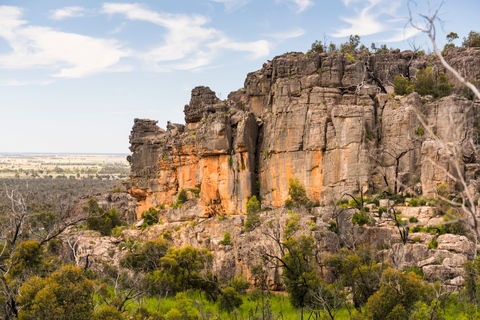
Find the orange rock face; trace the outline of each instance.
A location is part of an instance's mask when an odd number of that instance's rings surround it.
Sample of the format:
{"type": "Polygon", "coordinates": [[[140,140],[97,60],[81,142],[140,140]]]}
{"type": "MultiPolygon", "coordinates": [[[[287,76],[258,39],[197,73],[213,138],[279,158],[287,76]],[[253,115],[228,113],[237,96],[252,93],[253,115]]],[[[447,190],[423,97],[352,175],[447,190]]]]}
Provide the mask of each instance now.
{"type": "MultiPolygon", "coordinates": [[[[139,202],[137,215],[150,207],[174,204],[182,188],[190,191],[189,197],[200,195],[198,212],[187,211],[189,216],[207,217],[219,214],[243,214],[249,197],[253,195],[259,196],[263,205],[269,207],[281,207],[288,198],[288,185],[291,178],[297,179],[305,188],[308,196],[313,202],[324,203],[338,200],[348,194],[357,196],[362,192],[391,188],[396,179],[404,192],[409,188],[426,189],[429,196],[438,184],[448,180],[430,167],[424,158],[430,155],[428,144],[421,146],[428,136],[416,134],[420,125],[412,108],[419,110],[424,104],[425,119],[441,132],[448,132],[445,121],[447,111],[452,113],[463,133],[471,129],[478,117],[476,113],[466,116],[466,111],[471,109],[472,103],[448,97],[436,102],[425,103],[418,95],[413,94],[401,99],[387,94],[396,75],[407,77],[425,64],[413,52],[406,51],[382,55],[359,55],[349,58],[341,54],[290,53],[277,57],[265,64],[261,70],[248,74],[244,88],[230,94],[227,100],[222,101],[207,87],[193,88],[191,102],[185,108],[185,125],[168,123],[166,131],[158,127],[155,121],[136,119],[130,138],[132,154],[129,158],[132,168],[132,181],[129,191],[139,202]],[[419,145],[404,154],[396,166],[391,154],[408,147],[411,141],[419,145]]],[[[471,154],[469,162],[476,158],[471,154]]]]}

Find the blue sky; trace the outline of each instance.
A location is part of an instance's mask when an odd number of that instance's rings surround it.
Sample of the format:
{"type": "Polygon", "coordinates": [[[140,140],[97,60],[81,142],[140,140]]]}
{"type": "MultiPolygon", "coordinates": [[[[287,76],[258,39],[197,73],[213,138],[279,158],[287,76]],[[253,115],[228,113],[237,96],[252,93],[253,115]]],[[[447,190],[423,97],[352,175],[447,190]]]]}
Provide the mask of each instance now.
{"type": "MultiPolygon", "coordinates": [[[[246,73],[260,69],[263,63],[277,55],[292,51],[306,52],[314,41],[326,39],[338,44],[345,42],[350,34],[358,34],[368,47],[373,42],[395,48],[410,49],[412,41],[427,51],[431,51],[431,45],[424,36],[406,24],[408,13],[406,0],[158,0],[134,2],[123,1],[119,2],[30,0],[1,0],[0,12],[0,152],[65,152],[128,153],[128,136],[135,118],[148,118],[158,120],[162,128],[169,121],[183,123],[183,106],[189,102],[191,89],[199,85],[210,86],[220,98],[226,99],[229,92],[242,88],[246,73]]],[[[456,31],[462,39],[471,30],[480,31],[478,20],[480,0],[446,0],[439,12],[444,24],[438,25],[437,40],[442,48],[445,42],[445,33],[456,31]]],[[[425,0],[410,3],[414,13],[428,13],[429,8],[425,0]]],[[[440,1],[429,1],[433,8],[440,1]]]]}

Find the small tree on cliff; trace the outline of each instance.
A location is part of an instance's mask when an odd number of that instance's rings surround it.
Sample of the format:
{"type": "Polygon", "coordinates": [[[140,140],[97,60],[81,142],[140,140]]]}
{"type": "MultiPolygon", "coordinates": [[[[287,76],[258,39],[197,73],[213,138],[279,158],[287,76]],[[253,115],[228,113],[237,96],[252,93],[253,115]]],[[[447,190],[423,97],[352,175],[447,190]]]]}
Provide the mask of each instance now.
{"type": "Polygon", "coordinates": [[[313,206],[313,203],[308,198],[306,194],[306,190],[304,186],[300,183],[298,178],[289,178],[289,193],[290,199],[285,200],[285,207],[290,208],[297,206],[303,206],[308,208],[313,206]]]}
{"type": "Polygon", "coordinates": [[[259,214],[261,209],[261,205],[256,196],[252,196],[249,200],[246,205],[247,214],[247,218],[244,224],[245,228],[245,231],[249,232],[250,231],[254,229],[261,223],[259,214]]]}

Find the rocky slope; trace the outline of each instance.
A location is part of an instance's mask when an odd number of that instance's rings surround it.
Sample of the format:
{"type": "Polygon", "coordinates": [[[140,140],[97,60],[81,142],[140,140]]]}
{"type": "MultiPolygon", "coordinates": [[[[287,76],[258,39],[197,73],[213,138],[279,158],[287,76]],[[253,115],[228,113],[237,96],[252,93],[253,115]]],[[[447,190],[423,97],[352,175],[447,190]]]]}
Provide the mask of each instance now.
{"type": "MultiPolygon", "coordinates": [[[[158,208],[163,222],[143,230],[139,228],[123,230],[121,238],[102,237],[85,231],[78,245],[78,256],[88,255],[116,265],[126,251],[121,242],[141,242],[167,236],[176,247],[191,245],[211,250],[215,257],[214,269],[221,279],[242,273],[250,279],[251,266],[261,263],[261,253],[280,254],[278,246],[271,237],[276,225],[281,238],[285,222],[293,216],[283,206],[288,196],[289,178],[296,178],[305,188],[310,199],[320,205],[310,210],[294,208],[293,213],[301,215],[295,235],[306,234],[314,238],[321,258],[345,248],[353,248],[365,244],[377,250],[380,258],[398,269],[420,267],[427,279],[445,278],[451,286],[463,283],[463,262],[475,257],[480,247],[465,236],[414,231],[415,225],[436,228],[445,221],[434,206],[397,206],[393,209],[401,212],[402,223],[411,229],[404,244],[393,221],[379,212],[379,208],[390,204],[368,205],[374,222],[361,226],[352,222],[353,215],[359,209],[351,209],[338,216],[338,206],[328,205],[345,197],[345,193],[367,196],[385,188],[428,198],[436,198],[438,185],[444,183],[444,193],[452,195],[461,190],[457,176],[462,175],[475,200],[479,197],[478,178],[480,159],[475,146],[463,142],[476,137],[480,105],[460,96],[463,88],[447,73],[449,82],[454,83],[453,94],[438,100],[413,93],[405,97],[392,95],[395,75],[412,78],[418,70],[431,64],[436,75],[445,70],[433,56],[418,58],[415,53],[407,51],[376,55],[311,54],[287,53],[264,64],[261,70],[248,74],[244,88],[230,94],[223,102],[207,87],[193,88],[191,102],[185,106],[185,125],[168,123],[166,130],[159,128],[156,121],[136,118],[130,137],[132,155],[128,159],[131,165],[131,180],[126,186],[129,194],[135,198],[137,218],[150,207],[158,208]],[[245,204],[251,195],[259,195],[262,203],[261,225],[251,232],[244,231],[245,204]],[[445,153],[440,140],[433,139],[434,134],[447,143],[462,145],[454,168],[445,153]],[[174,205],[181,189],[187,190],[188,200],[181,206],[174,205]],[[231,236],[231,245],[220,244],[227,231],[231,236]],[[331,222],[336,222],[337,231],[331,229],[331,222]]],[[[445,58],[470,80],[480,80],[480,50],[457,48],[449,51],[445,58]]],[[[130,220],[135,203],[126,193],[97,199],[106,208],[115,208],[130,220]]],[[[272,289],[282,289],[281,268],[268,270],[268,281],[272,289]]]]}

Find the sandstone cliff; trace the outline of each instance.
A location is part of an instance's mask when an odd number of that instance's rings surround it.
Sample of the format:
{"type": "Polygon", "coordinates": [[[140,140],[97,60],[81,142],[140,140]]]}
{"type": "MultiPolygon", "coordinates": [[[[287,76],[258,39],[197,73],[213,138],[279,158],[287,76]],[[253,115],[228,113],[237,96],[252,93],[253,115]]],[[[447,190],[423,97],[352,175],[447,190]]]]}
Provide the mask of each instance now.
{"type": "MultiPolygon", "coordinates": [[[[413,191],[433,198],[437,184],[446,182],[452,191],[456,185],[435,163],[444,163],[438,144],[430,136],[435,132],[440,138],[459,139],[476,130],[479,118],[478,105],[460,96],[463,88],[447,73],[448,81],[454,84],[453,95],[437,100],[414,93],[406,97],[392,96],[394,79],[397,74],[411,80],[417,71],[431,64],[436,74],[446,71],[438,60],[431,56],[420,58],[412,51],[396,52],[387,54],[365,55],[287,53],[263,64],[262,69],[248,74],[243,88],[230,94],[223,102],[207,86],[193,89],[190,103],[184,107],[186,125],[168,123],[166,131],[158,127],[155,120],[136,119],[130,138],[132,155],[128,159],[131,164],[131,180],[128,192],[138,200],[137,216],[150,207],[173,204],[182,189],[200,192],[199,205],[177,214],[171,213],[168,219],[175,221],[221,214],[240,214],[244,212],[247,198],[255,194],[261,196],[263,207],[281,207],[288,196],[288,183],[290,178],[298,178],[312,201],[322,204],[338,199],[345,193],[357,195],[361,192],[365,194],[387,187],[393,190],[397,180],[398,191],[413,191]],[[395,158],[403,152],[397,164],[395,158]]],[[[469,79],[480,79],[480,51],[474,49],[456,48],[448,52],[446,59],[469,79]]],[[[468,182],[475,181],[479,158],[466,147],[463,163],[468,182]]]]}

